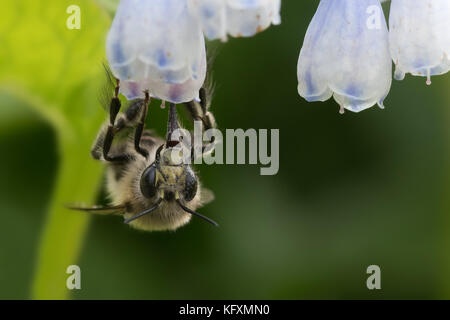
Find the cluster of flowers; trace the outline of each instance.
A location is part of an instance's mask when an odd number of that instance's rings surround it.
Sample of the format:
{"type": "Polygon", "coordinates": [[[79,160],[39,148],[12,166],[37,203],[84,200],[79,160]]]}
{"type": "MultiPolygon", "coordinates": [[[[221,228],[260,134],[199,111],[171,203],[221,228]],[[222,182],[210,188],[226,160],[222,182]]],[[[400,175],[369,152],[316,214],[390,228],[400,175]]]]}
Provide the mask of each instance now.
{"type": "Polygon", "coordinates": [[[394,78],[398,80],[404,79],[406,73],[427,78],[426,84],[431,85],[430,76],[444,74],[450,70],[450,0],[392,0],[391,3],[388,29],[382,8],[379,0],[321,0],[317,10],[308,28],[300,54],[298,65],[298,93],[308,101],[325,101],[333,96],[339,105],[341,114],[346,109],[357,112],[377,104],[383,109],[383,102],[390,90],[392,79],[392,60],[396,67],[394,78]]]}
{"type": "MultiPolygon", "coordinates": [[[[298,64],[298,93],[308,101],[325,101],[333,96],[339,105],[341,114],[345,109],[358,112],[377,104],[381,107],[390,90],[392,81],[392,59],[396,67],[394,78],[402,81],[406,73],[427,77],[427,84],[431,84],[431,76],[447,73],[450,69],[450,0],[391,0],[389,29],[379,0],[321,0],[306,33],[298,64]]],[[[129,99],[141,98],[145,89],[154,97],[175,103],[186,102],[199,98],[198,93],[205,79],[207,65],[204,38],[227,40],[227,36],[242,37],[252,36],[273,24],[279,24],[281,0],[121,0],[107,39],[107,55],[112,72],[121,82],[121,92],[129,99]]]]}
{"type": "Polygon", "coordinates": [[[151,96],[174,103],[188,102],[199,98],[198,93],[205,79],[207,66],[204,37],[226,41],[228,34],[235,37],[249,37],[265,29],[271,25],[280,23],[280,10],[281,0],[121,0],[107,38],[107,55],[110,67],[115,77],[121,81],[120,91],[128,99],[141,98],[146,90],[151,96]]]}

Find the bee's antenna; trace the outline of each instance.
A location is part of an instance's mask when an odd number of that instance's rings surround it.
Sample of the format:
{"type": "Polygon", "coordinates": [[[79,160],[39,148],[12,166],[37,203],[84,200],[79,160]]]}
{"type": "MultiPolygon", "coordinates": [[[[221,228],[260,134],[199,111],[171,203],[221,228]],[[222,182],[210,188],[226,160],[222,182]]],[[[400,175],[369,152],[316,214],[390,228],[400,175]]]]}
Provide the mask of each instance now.
{"type": "Polygon", "coordinates": [[[139,218],[156,210],[160,205],[163,200],[164,199],[160,198],[153,207],[150,208],[136,215],[125,220],[124,223],[128,224],[129,223],[139,218]]]}
{"type": "Polygon", "coordinates": [[[172,141],[172,136],[173,132],[179,128],[178,123],[177,115],[176,106],[174,103],[170,103],[167,132],[166,144],[167,146],[171,146],[176,142],[175,146],[179,142],[177,141],[172,141]]]}
{"type": "Polygon", "coordinates": [[[201,214],[194,211],[193,211],[182,204],[180,200],[176,200],[176,201],[181,208],[186,212],[196,216],[208,222],[217,227],[219,226],[219,224],[215,222],[215,221],[201,214]]]}

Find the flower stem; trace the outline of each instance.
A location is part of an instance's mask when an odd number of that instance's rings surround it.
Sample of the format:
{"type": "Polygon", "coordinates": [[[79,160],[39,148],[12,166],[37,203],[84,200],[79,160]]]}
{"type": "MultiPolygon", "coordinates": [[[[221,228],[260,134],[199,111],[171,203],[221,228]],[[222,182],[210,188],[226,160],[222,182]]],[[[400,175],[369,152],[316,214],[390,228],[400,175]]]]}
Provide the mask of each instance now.
{"type": "Polygon", "coordinates": [[[60,139],[60,165],[52,199],[49,207],[47,219],[44,228],[38,253],[35,275],[31,294],[33,299],[68,299],[70,292],[66,287],[67,276],[66,270],[69,265],[76,264],[82,248],[84,236],[87,230],[89,222],[89,217],[86,213],[74,212],[66,209],[65,205],[82,200],[92,202],[95,198],[101,177],[101,166],[93,161],[88,155],[90,144],[87,139],[71,139],[66,136],[60,139]],[[84,151],[86,155],[80,156],[84,151]]]}

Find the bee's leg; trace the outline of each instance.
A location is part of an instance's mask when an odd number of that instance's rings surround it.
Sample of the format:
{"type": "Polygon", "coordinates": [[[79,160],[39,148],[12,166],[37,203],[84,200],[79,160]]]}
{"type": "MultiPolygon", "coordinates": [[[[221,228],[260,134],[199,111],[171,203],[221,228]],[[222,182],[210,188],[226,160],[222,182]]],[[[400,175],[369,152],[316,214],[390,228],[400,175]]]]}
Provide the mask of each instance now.
{"type": "Polygon", "coordinates": [[[114,91],[114,96],[111,101],[110,106],[110,125],[113,126],[114,126],[117,115],[119,113],[121,106],[121,104],[119,98],[118,99],[120,84],[120,80],[118,79],[116,79],[116,85],[114,91]]]}
{"type": "Polygon", "coordinates": [[[116,123],[116,119],[121,107],[121,103],[118,97],[120,85],[120,81],[116,78],[116,83],[114,95],[110,103],[110,112],[109,123],[103,127],[97,137],[93,147],[91,153],[94,159],[101,160],[102,158],[106,161],[111,162],[127,162],[130,158],[130,156],[125,154],[121,155],[111,156],[109,154],[115,135],[122,130],[125,126],[124,124],[120,125],[121,122],[124,122],[122,118],[119,118],[118,125],[116,123]]]}
{"type": "Polygon", "coordinates": [[[143,105],[143,109],[141,113],[141,117],[137,125],[135,133],[134,141],[134,145],[136,152],[140,154],[146,158],[148,157],[148,151],[140,146],[140,144],[144,129],[145,125],[145,121],[147,116],[149,103],[150,103],[150,97],[148,91],[145,92],[145,97],[143,105]]]}
{"type": "Polygon", "coordinates": [[[186,107],[194,121],[202,121],[204,126],[205,126],[206,130],[215,127],[215,120],[213,115],[209,112],[209,108],[206,91],[204,88],[201,88],[199,94],[201,100],[200,103],[193,101],[184,104],[186,107]]]}
{"type": "Polygon", "coordinates": [[[129,160],[129,156],[125,154],[121,155],[110,156],[109,154],[115,135],[123,128],[117,128],[115,125],[116,118],[120,110],[121,104],[119,98],[118,99],[120,84],[120,80],[116,79],[115,94],[111,101],[110,106],[110,121],[106,130],[106,133],[104,137],[103,144],[103,157],[105,161],[112,162],[126,162],[129,160]]]}
{"type": "Polygon", "coordinates": [[[117,130],[116,131],[114,126],[108,125],[108,126],[104,140],[103,149],[103,157],[106,161],[111,162],[121,162],[119,163],[127,162],[130,158],[130,156],[126,154],[111,156],[109,154],[114,138],[118,131],[117,130]]]}
{"type": "MultiPolygon", "coordinates": [[[[205,88],[201,88],[199,94],[201,100],[200,103],[193,101],[184,104],[191,116],[194,121],[202,121],[204,131],[216,128],[216,123],[215,119],[213,115],[209,110],[209,104],[207,100],[207,96],[205,88]]],[[[202,154],[208,153],[213,150],[215,143],[214,137],[212,137],[210,141],[206,142],[202,147],[202,154]]]]}
{"type": "Polygon", "coordinates": [[[128,161],[130,157],[127,155],[110,156],[109,154],[115,134],[118,132],[114,127],[109,124],[108,125],[104,125],[97,137],[91,150],[91,155],[94,159],[99,160],[105,160],[111,162],[124,162],[128,161]]]}
{"type": "Polygon", "coordinates": [[[170,103],[169,111],[168,115],[167,134],[166,140],[168,144],[169,143],[172,142],[172,134],[178,129],[179,129],[177,113],[176,106],[174,103],[170,103]]]}

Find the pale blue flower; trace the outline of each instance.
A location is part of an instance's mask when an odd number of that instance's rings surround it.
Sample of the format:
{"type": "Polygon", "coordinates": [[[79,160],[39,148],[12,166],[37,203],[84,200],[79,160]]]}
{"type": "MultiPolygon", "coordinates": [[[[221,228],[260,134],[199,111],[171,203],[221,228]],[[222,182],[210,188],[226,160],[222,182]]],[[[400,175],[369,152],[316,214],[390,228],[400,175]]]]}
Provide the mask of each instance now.
{"type": "Polygon", "coordinates": [[[110,67],[115,77],[121,80],[121,91],[129,100],[144,96],[144,90],[148,90],[151,96],[175,103],[190,101],[198,97],[198,93],[204,81],[206,73],[206,59],[204,39],[201,28],[196,18],[191,15],[188,9],[186,0],[121,0],[107,38],[107,55],[110,67]]]}
{"type": "Polygon", "coordinates": [[[340,106],[342,112],[346,109],[358,112],[377,104],[383,108],[383,102],[390,89],[392,78],[392,64],[389,49],[388,32],[383,12],[379,0],[322,0],[308,28],[298,62],[298,93],[308,101],[325,101],[333,96],[340,106]]]}
{"type": "Polygon", "coordinates": [[[392,0],[389,23],[390,25],[390,45],[392,58],[396,66],[395,79],[402,80],[407,72],[417,76],[427,76],[427,84],[431,84],[430,76],[443,74],[450,71],[450,0],[392,0]]]}
{"type": "Polygon", "coordinates": [[[188,0],[190,10],[197,16],[202,25],[205,36],[210,39],[221,39],[225,42],[228,34],[234,37],[249,37],[268,28],[272,24],[276,25],[281,23],[280,12],[281,0],[188,0]]]}

